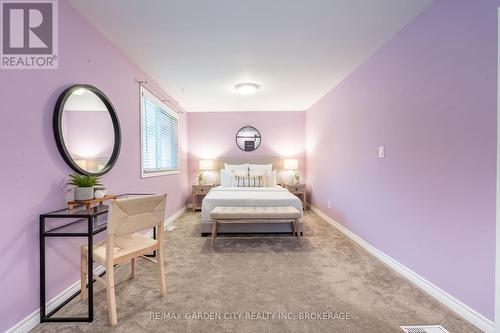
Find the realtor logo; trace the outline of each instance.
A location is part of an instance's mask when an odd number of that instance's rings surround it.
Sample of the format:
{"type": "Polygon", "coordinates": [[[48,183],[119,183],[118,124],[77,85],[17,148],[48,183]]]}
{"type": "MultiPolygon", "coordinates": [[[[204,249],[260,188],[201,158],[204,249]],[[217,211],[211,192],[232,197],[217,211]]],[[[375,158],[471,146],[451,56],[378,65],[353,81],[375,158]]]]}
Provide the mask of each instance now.
{"type": "Polygon", "coordinates": [[[1,30],[0,37],[1,35],[0,69],[56,69],[58,66],[58,59],[57,54],[58,50],[57,17],[57,4],[56,0],[41,0],[37,1],[3,1],[0,4],[1,30]]]}

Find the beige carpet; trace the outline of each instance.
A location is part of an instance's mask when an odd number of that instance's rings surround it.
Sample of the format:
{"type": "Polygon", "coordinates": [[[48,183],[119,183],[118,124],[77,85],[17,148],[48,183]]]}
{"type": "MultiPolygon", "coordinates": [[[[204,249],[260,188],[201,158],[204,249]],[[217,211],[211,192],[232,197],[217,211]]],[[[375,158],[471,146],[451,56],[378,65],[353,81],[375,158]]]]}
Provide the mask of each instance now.
{"type": "MultiPolygon", "coordinates": [[[[116,294],[118,314],[118,325],[112,329],[108,323],[105,289],[99,284],[95,286],[95,319],[93,323],[46,323],[35,328],[33,332],[288,332],[401,332],[399,325],[441,324],[451,332],[481,332],[367,253],[312,212],[305,213],[306,235],[302,249],[298,248],[294,239],[286,235],[219,238],[214,251],[209,248],[209,238],[200,237],[198,222],[201,214],[189,212],[177,219],[175,230],[166,234],[167,297],[160,298],[154,265],[144,260],[138,261],[137,276],[133,281],[128,278],[130,266],[124,265],[117,270],[116,294]],[[347,312],[350,319],[343,319],[347,312]]],[[[77,298],[58,313],[64,315],[84,313],[85,304],[77,298]]]]}

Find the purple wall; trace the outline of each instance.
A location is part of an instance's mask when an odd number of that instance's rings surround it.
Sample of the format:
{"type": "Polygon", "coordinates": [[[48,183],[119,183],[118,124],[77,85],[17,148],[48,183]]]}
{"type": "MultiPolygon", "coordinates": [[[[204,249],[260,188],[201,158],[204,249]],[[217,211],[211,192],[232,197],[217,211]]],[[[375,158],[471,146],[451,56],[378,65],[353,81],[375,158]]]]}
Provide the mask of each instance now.
{"type": "Polygon", "coordinates": [[[385,253],[490,319],[494,317],[495,192],[496,150],[497,10],[500,1],[470,1],[438,0],[374,55],[306,112],[306,127],[308,160],[307,179],[312,192],[313,205],[385,253]],[[378,159],[378,145],[386,145],[386,159],[378,159]],[[330,210],[327,205],[328,200],[333,202],[330,210]]]}
{"type": "MultiPolygon", "coordinates": [[[[109,97],[116,109],[121,123],[123,142],[120,158],[113,170],[101,179],[111,193],[139,192],[168,192],[168,216],[182,208],[186,202],[187,188],[186,118],[180,117],[182,156],[182,174],[144,179],[140,178],[139,88],[134,78],[151,80],[143,71],[100,34],[65,1],[59,1],[59,70],[2,70],[0,74],[0,108],[2,119],[0,126],[1,183],[2,187],[0,205],[2,229],[0,236],[0,296],[0,331],[4,331],[38,308],[39,304],[38,223],[38,214],[63,207],[67,198],[71,195],[67,190],[67,177],[72,171],[66,165],[57,150],[52,133],[52,112],[59,94],[70,85],[77,83],[87,83],[97,86],[109,97]]],[[[48,275],[49,299],[79,279],[78,271],[79,267],[78,246],[82,241],[54,240],[48,242],[48,275]]]]}
{"type": "Polygon", "coordinates": [[[299,159],[299,166],[303,178],[305,178],[305,112],[201,112],[201,113],[188,113],[189,171],[189,181],[194,184],[198,171],[198,160],[203,159],[216,159],[220,157],[287,157],[299,159]],[[252,152],[244,152],[237,147],[235,140],[236,132],[245,125],[253,126],[258,129],[262,137],[261,147],[252,152]]]}

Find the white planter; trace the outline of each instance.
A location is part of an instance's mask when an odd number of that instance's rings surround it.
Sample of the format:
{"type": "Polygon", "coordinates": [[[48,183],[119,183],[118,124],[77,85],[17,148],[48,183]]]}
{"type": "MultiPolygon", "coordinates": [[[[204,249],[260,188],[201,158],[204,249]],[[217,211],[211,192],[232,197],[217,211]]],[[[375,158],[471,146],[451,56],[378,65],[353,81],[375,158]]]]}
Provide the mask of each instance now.
{"type": "Polygon", "coordinates": [[[74,190],[74,198],[76,201],[89,200],[94,199],[94,188],[92,187],[75,187],[74,190]]]}
{"type": "Polygon", "coordinates": [[[96,199],[99,199],[104,198],[105,194],[106,196],[106,190],[104,189],[100,189],[102,190],[95,190],[94,195],[96,199]]]}

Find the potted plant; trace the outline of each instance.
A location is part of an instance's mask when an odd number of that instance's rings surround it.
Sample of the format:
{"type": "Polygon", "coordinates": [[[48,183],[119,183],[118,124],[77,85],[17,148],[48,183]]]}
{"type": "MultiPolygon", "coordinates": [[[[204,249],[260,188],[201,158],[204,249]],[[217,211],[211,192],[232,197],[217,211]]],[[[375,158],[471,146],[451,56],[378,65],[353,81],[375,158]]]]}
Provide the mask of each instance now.
{"type": "Polygon", "coordinates": [[[299,184],[300,182],[300,173],[297,171],[295,171],[294,174],[294,184],[299,184]]]}
{"type": "Polygon", "coordinates": [[[76,201],[89,200],[94,199],[94,186],[99,186],[101,184],[97,176],[74,174],[70,175],[70,179],[69,185],[75,186],[74,191],[74,198],[76,201]]]}

